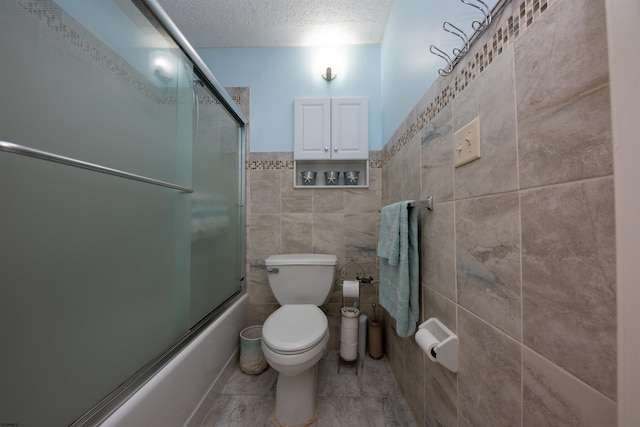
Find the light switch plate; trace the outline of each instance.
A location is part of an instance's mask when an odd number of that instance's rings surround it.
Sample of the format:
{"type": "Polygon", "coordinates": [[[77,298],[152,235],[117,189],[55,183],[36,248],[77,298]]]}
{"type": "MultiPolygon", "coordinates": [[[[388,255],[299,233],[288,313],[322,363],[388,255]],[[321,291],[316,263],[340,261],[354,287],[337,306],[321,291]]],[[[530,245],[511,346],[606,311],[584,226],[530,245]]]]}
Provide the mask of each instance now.
{"type": "Polygon", "coordinates": [[[473,161],[481,158],[480,151],[479,117],[476,117],[475,119],[454,133],[454,163],[455,167],[461,166],[473,161]]]}

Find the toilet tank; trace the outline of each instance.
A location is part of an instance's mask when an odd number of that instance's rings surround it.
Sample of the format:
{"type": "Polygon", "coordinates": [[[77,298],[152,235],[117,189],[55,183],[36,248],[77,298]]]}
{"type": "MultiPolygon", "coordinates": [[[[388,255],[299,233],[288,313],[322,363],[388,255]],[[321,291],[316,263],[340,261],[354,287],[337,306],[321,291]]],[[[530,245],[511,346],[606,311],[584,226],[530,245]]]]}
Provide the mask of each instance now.
{"type": "Polygon", "coordinates": [[[333,289],[335,268],[338,259],[335,255],[319,254],[281,254],[269,256],[265,261],[270,288],[280,305],[289,304],[313,304],[319,306],[327,302],[333,289]]]}

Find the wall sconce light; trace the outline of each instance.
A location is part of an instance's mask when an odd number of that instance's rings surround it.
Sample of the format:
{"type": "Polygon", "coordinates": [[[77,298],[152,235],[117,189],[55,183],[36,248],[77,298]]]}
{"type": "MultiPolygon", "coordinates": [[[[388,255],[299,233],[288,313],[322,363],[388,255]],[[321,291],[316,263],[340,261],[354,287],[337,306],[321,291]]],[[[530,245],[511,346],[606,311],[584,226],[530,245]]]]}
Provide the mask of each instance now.
{"type": "Polygon", "coordinates": [[[332,72],[331,67],[327,67],[326,72],[321,76],[327,81],[331,81],[337,77],[337,74],[332,74],[332,72]]]}
{"type": "Polygon", "coordinates": [[[150,68],[153,75],[155,75],[158,80],[165,84],[170,82],[177,77],[177,58],[168,52],[162,51],[152,51],[149,56],[150,68]]]}

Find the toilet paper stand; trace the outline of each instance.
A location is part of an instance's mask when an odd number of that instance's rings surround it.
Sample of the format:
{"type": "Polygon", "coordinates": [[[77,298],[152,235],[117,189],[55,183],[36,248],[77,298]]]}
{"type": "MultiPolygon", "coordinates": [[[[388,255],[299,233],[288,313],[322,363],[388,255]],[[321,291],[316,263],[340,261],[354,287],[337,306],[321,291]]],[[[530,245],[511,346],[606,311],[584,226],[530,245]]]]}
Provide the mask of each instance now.
{"type": "Polygon", "coordinates": [[[430,318],[419,326],[417,331],[415,337],[417,343],[432,361],[439,363],[456,374],[458,367],[458,351],[459,341],[457,336],[436,318],[430,318]]]}
{"type": "Polygon", "coordinates": [[[340,372],[340,367],[342,362],[354,364],[356,369],[356,375],[358,375],[358,365],[359,355],[358,348],[360,310],[355,307],[342,307],[341,312],[340,342],[338,362],[338,372],[340,372]]]}

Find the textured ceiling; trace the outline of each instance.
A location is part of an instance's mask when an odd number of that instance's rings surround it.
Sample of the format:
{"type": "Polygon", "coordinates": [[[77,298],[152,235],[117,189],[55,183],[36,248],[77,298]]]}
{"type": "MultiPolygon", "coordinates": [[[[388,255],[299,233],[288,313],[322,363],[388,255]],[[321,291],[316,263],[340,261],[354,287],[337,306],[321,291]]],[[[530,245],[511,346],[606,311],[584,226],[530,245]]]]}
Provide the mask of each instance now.
{"type": "Polygon", "coordinates": [[[276,47],[363,44],[377,44],[381,42],[386,22],[393,0],[157,0],[181,31],[195,48],[250,47],[276,47]]]}

